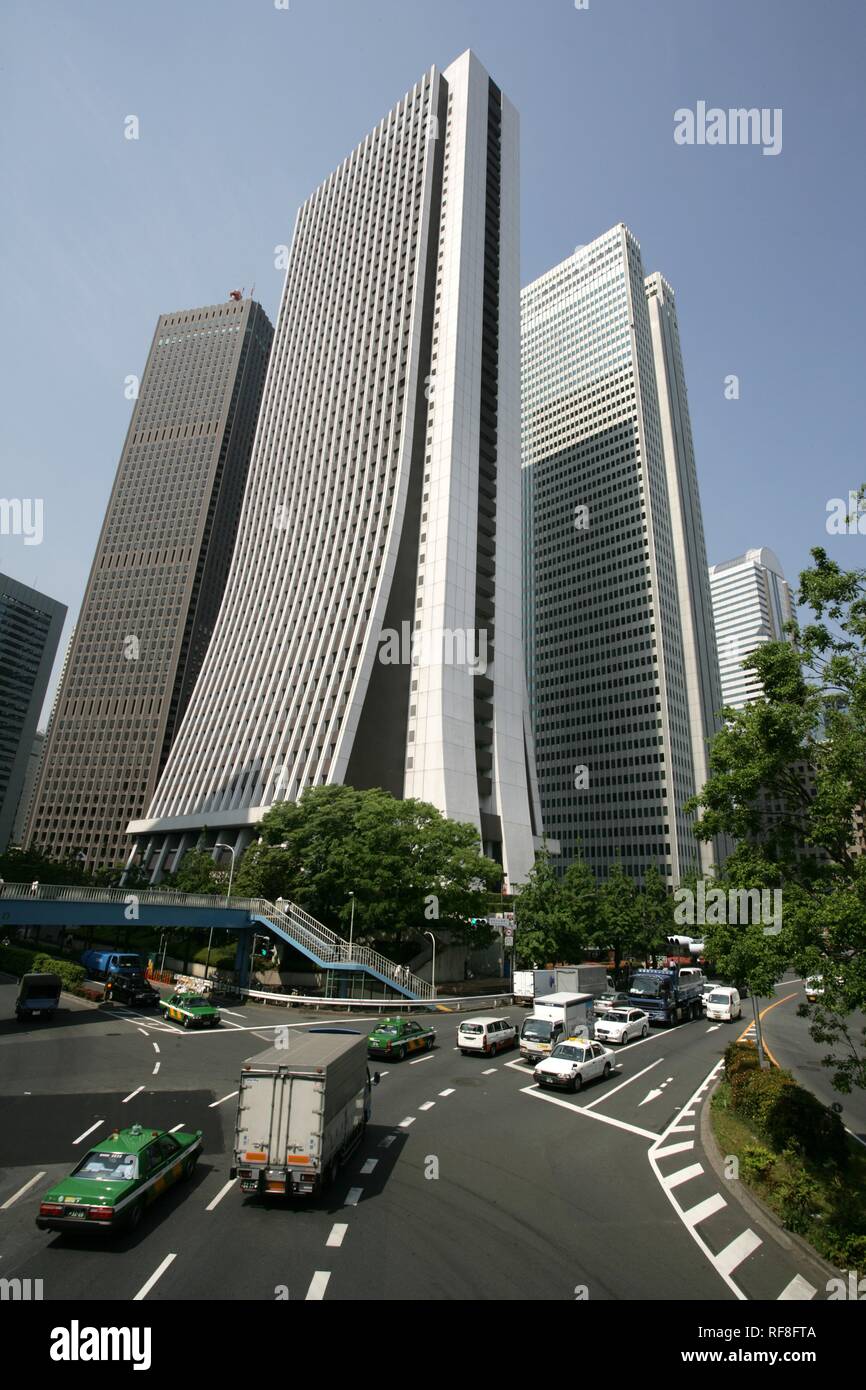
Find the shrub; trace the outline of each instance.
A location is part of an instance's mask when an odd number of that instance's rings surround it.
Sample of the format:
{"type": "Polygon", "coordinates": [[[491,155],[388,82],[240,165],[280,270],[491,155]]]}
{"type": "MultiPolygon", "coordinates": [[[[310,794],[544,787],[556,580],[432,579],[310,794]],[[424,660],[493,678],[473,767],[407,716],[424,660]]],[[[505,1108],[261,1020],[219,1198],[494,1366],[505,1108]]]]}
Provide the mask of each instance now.
{"type": "Polygon", "coordinates": [[[734,1105],[767,1139],[767,1119],[782,1093],[795,1084],[789,1073],[778,1070],[760,1070],[756,1069],[736,1074],[732,1087],[734,1105]]]}
{"type": "Polygon", "coordinates": [[[9,947],[0,947],[0,971],[14,975],[19,978],[33,969],[33,960],[35,952],[22,947],[11,946],[9,947]]]}
{"type": "Polygon", "coordinates": [[[824,1233],[822,1244],[823,1253],[830,1262],[840,1268],[850,1268],[857,1271],[866,1270],[866,1234],[850,1232],[835,1226],[829,1226],[824,1233]]]}
{"type": "Polygon", "coordinates": [[[766,1180],[776,1161],[774,1154],[767,1149],[760,1145],[750,1144],[743,1149],[741,1156],[741,1166],[744,1174],[748,1177],[766,1180]]]}
{"type": "Polygon", "coordinates": [[[821,1191],[817,1183],[801,1169],[788,1172],[780,1181],[776,1189],[779,1207],[786,1228],[797,1233],[804,1233],[811,1223],[812,1218],[820,1204],[821,1191]]]}
{"type": "Polygon", "coordinates": [[[838,1114],[828,1109],[811,1093],[795,1083],[782,1090],[767,1112],[763,1128],[769,1141],[776,1150],[791,1147],[813,1162],[828,1162],[843,1168],[849,1160],[849,1151],[844,1128],[838,1114]]]}
{"type": "Polygon", "coordinates": [[[34,959],[31,969],[35,972],[51,973],[59,976],[64,988],[72,990],[81,984],[85,978],[85,971],[83,967],[71,961],[58,959],[44,954],[37,954],[34,959]]]}
{"type": "Polygon", "coordinates": [[[724,1070],[726,1079],[731,1080],[736,1073],[746,1070],[755,1070],[759,1068],[759,1061],[756,1047],[751,1043],[733,1042],[726,1047],[724,1058],[724,1070]]]}

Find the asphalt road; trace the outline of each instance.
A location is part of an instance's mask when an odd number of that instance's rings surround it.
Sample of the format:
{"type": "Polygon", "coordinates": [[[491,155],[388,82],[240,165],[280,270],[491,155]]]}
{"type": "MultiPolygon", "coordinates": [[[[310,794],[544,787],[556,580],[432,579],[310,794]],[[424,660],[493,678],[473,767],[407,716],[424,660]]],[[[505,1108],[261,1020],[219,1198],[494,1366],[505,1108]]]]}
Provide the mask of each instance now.
{"type": "Polygon", "coordinates": [[[229,1179],[237,1081],[242,1060],[269,1045],[277,1026],[304,1026],[305,1016],[254,1005],[226,1009],[220,1029],[191,1033],[119,1006],[95,1007],[64,995],[64,1011],[49,1023],[16,1024],[12,1012],[15,986],[0,984],[0,1094],[5,1120],[0,1135],[0,1276],[42,1278],[45,1299],[260,1299],[417,1300],[660,1299],[681,1301],[805,1296],[823,1297],[814,1272],[765,1233],[749,1233],[741,1207],[708,1166],[699,1144],[699,1110],[725,1045],[742,1028],[701,1021],[658,1032],[617,1052],[617,1072],[574,1096],[538,1092],[530,1071],[512,1052],[491,1060],[459,1054],[454,1045],[456,1017],[439,1011],[426,1016],[438,1029],[438,1045],[431,1053],[389,1065],[382,1063],[368,1132],[329,1194],[314,1202],[286,1204],[245,1197],[229,1179]],[[194,1177],[155,1203],[136,1231],[107,1243],[37,1231],[34,1223],[39,1197],[102,1133],[137,1121],[164,1128],[202,1128],[205,1151],[194,1177]]]}

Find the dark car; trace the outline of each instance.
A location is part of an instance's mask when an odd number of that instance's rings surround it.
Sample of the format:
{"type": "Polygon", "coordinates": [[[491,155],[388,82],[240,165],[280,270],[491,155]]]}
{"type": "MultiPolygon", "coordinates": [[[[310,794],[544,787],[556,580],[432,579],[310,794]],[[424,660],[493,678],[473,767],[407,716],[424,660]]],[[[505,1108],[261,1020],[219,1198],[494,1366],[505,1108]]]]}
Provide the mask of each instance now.
{"type": "Polygon", "coordinates": [[[158,992],[143,975],[123,977],[114,977],[107,982],[105,988],[105,999],[139,1008],[155,1008],[159,1002],[160,997],[158,992]]]}

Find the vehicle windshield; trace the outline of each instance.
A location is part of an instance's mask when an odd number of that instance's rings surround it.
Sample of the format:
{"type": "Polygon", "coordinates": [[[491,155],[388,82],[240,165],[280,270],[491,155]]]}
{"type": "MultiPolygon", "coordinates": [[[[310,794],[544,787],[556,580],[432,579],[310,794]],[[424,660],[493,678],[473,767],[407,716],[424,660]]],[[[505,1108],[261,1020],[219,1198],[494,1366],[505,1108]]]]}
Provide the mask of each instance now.
{"type": "Polygon", "coordinates": [[[550,1041],[552,1029],[552,1024],[547,1020],[531,1018],[524,1021],[521,1031],[521,1037],[528,1040],[543,1041],[550,1041]]]}
{"type": "Polygon", "coordinates": [[[582,1050],[574,1046],[567,1044],[559,1044],[553,1050],[551,1054],[551,1058],[562,1059],[572,1061],[582,1061],[583,1057],[582,1050]]]}
{"type": "Polygon", "coordinates": [[[726,993],[717,993],[710,994],[709,998],[709,1002],[716,1004],[722,1004],[724,1005],[728,1003],[730,998],[726,993]]]}
{"type": "Polygon", "coordinates": [[[123,969],[130,970],[140,970],[141,963],[138,957],[134,955],[122,955],[118,957],[118,966],[123,969]]]}
{"type": "Polygon", "coordinates": [[[91,1151],[74,1171],[73,1176],[91,1180],[112,1181],[128,1180],[136,1177],[136,1158],[133,1154],[91,1151]]]}
{"type": "Polygon", "coordinates": [[[667,980],[662,980],[657,977],[645,974],[636,974],[629,985],[629,992],[634,995],[657,998],[661,995],[663,986],[667,984],[667,980]]]}
{"type": "Polygon", "coordinates": [[[607,1022],[622,1023],[628,1022],[628,1015],[624,1011],[618,1010],[614,1010],[609,1012],[605,1021],[607,1022]]]}

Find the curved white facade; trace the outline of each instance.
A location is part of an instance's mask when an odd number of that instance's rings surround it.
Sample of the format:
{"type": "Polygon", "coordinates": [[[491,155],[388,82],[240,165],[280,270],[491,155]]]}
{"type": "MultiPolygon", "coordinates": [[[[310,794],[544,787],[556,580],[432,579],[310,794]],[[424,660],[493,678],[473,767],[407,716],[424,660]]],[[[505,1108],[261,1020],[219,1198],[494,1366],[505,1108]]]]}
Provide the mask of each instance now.
{"type": "Polygon", "coordinates": [[[146,818],[130,824],[143,860],[157,876],[202,834],[243,845],[266,809],[314,784],[347,782],[429,800],[449,816],[476,824],[488,852],[500,855],[510,883],[521,883],[534,860],[530,776],[524,750],[524,700],[519,601],[519,301],[516,115],[472,54],[466,53],[442,74],[433,67],[306,202],[298,214],[235,552],[220,616],[197,686],[146,818]]]}

